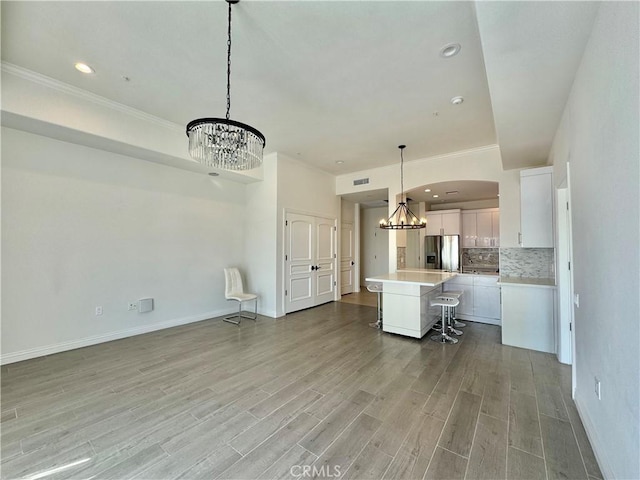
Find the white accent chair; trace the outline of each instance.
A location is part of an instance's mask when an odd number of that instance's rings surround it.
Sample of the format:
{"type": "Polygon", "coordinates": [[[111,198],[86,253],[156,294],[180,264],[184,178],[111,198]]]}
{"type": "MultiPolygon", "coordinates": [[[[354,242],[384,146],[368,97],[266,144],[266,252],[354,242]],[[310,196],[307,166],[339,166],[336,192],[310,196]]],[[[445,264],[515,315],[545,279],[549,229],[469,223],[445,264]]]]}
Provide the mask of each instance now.
{"type": "Polygon", "coordinates": [[[242,318],[253,320],[257,320],[257,310],[258,296],[254,294],[244,292],[242,278],[238,269],[234,267],[224,269],[225,275],[225,298],[228,300],[233,300],[238,302],[238,314],[225,317],[223,321],[239,325],[242,318]],[[253,316],[246,314],[242,309],[243,302],[255,301],[255,308],[253,316]]]}

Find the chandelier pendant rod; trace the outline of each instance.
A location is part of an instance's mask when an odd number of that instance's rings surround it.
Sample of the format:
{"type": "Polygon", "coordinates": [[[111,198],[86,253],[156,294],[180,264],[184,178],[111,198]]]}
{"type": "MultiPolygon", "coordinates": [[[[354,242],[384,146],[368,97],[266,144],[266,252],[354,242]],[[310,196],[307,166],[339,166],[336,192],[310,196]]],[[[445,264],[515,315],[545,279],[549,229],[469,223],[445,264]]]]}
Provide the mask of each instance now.
{"type": "Polygon", "coordinates": [[[232,3],[228,1],[228,19],[227,42],[227,92],[226,117],[226,121],[230,120],[230,107],[231,103],[230,88],[231,64],[231,48],[232,44],[231,33],[232,3]]]}

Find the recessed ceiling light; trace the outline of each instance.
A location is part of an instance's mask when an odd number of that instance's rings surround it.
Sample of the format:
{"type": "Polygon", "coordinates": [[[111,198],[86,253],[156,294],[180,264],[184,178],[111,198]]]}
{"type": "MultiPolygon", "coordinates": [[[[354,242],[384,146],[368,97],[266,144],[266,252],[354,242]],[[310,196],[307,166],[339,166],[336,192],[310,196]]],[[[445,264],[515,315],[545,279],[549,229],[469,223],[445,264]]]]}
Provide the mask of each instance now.
{"type": "Polygon", "coordinates": [[[81,72],[86,74],[90,74],[95,73],[94,69],[88,65],[84,63],[79,62],[74,65],[77,70],[81,72]]]}
{"type": "Polygon", "coordinates": [[[440,52],[440,56],[444,58],[450,58],[456,55],[460,52],[461,48],[460,44],[456,43],[449,43],[441,48],[440,52]]]}
{"type": "Polygon", "coordinates": [[[456,195],[460,192],[458,191],[449,191],[445,193],[448,195],[456,195]]]}
{"type": "Polygon", "coordinates": [[[338,160],[334,163],[341,165],[339,164],[343,164],[345,162],[341,160],[338,160]]]}
{"type": "Polygon", "coordinates": [[[462,96],[458,96],[451,98],[451,100],[450,100],[453,105],[459,105],[463,103],[464,99],[462,96]]]}
{"type": "Polygon", "coordinates": [[[214,177],[219,176],[219,173],[213,172],[209,172],[208,175],[214,177]]]}
{"type": "Polygon", "coordinates": [[[429,192],[431,192],[431,189],[425,189],[424,191],[428,193],[429,192]]]}
{"type": "Polygon", "coordinates": [[[437,198],[440,196],[436,194],[435,195],[434,193],[433,198],[437,198]]]}

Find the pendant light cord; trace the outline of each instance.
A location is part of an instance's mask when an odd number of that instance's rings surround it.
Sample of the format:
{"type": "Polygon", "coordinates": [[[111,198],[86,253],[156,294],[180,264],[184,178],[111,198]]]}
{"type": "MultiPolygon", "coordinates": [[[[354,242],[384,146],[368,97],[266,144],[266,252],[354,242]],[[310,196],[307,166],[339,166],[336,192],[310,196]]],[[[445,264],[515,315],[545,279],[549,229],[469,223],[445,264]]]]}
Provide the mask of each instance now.
{"type": "Polygon", "coordinates": [[[232,5],[229,1],[228,6],[228,23],[227,56],[227,99],[226,120],[230,120],[230,105],[231,101],[230,92],[230,85],[231,63],[231,17],[232,5]]]}
{"type": "Polygon", "coordinates": [[[401,156],[401,202],[405,202],[404,197],[403,175],[403,151],[405,147],[404,146],[400,146],[401,156]]]}

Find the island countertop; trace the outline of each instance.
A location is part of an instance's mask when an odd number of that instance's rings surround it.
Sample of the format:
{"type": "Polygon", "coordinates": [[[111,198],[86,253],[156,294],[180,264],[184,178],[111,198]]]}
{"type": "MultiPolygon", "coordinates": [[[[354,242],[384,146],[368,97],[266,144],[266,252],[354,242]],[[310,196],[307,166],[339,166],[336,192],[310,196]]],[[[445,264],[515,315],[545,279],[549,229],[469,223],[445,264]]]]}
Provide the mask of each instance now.
{"type": "Polygon", "coordinates": [[[394,273],[390,273],[373,277],[369,277],[364,280],[371,282],[391,283],[400,284],[408,284],[435,287],[455,277],[458,273],[452,272],[415,271],[399,271],[394,273]]]}

